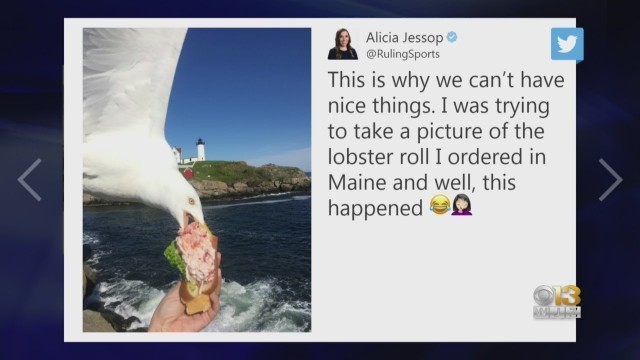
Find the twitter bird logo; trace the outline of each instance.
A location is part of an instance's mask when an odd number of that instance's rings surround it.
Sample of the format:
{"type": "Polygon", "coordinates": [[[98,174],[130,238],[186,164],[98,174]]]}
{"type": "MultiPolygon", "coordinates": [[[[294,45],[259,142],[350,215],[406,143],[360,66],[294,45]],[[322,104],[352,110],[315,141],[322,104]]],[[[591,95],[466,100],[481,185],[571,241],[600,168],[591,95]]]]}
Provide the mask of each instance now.
{"type": "Polygon", "coordinates": [[[551,28],[551,60],[571,60],[579,62],[583,60],[584,56],[584,33],[583,28],[551,28]]]}
{"type": "Polygon", "coordinates": [[[578,37],[573,35],[569,35],[566,40],[561,38],[562,37],[557,37],[557,40],[559,48],[558,52],[563,53],[567,53],[573,50],[576,44],[576,39],[577,41],[578,37]]]}

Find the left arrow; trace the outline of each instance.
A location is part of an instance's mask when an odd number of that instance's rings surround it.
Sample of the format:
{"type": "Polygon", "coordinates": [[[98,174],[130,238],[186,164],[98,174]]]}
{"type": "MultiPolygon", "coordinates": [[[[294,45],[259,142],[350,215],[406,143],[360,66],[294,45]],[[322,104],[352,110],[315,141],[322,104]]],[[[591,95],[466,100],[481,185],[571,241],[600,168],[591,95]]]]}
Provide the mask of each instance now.
{"type": "Polygon", "coordinates": [[[41,162],[41,158],[38,158],[17,180],[36,200],[36,201],[40,202],[41,198],[38,193],[29,186],[24,180],[41,162]]]}

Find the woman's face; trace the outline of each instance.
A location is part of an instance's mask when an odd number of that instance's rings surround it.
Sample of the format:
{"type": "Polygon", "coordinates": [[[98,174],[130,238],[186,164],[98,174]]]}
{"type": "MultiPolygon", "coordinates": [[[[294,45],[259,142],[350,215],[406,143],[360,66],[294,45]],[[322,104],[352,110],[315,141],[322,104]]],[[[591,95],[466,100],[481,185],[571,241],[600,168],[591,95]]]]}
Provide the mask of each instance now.
{"type": "Polygon", "coordinates": [[[468,204],[464,199],[460,198],[458,200],[457,198],[455,205],[459,212],[467,208],[468,206],[468,204]]]}
{"type": "Polygon", "coordinates": [[[346,47],[349,42],[349,33],[346,31],[342,31],[339,36],[339,42],[341,47],[346,47]]]}

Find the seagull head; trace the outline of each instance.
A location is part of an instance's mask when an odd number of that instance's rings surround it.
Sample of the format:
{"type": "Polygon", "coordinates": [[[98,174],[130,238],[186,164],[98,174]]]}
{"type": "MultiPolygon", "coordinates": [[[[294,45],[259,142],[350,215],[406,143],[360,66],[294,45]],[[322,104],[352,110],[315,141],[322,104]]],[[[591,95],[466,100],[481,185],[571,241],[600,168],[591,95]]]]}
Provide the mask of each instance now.
{"type": "Polygon", "coordinates": [[[177,221],[181,229],[183,229],[192,222],[197,222],[202,225],[206,226],[204,219],[202,207],[199,197],[192,185],[177,171],[173,170],[162,177],[156,179],[164,184],[154,187],[160,191],[155,192],[154,201],[158,207],[162,208],[170,213],[177,221]]]}

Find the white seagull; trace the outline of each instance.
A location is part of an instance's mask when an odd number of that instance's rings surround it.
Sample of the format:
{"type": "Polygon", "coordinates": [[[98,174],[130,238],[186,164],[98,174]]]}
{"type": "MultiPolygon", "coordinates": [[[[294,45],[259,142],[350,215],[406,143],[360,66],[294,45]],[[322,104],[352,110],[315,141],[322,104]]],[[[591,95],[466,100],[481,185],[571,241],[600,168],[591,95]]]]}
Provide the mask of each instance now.
{"type": "Polygon", "coordinates": [[[168,211],[177,221],[182,229],[193,220],[205,225],[200,199],[194,189],[179,172],[175,158],[164,134],[165,119],[174,76],[187,29],[102,29],[85,29],[83,35],[83,81],[84,133],[83,156],[83,183],[84,191],[100,198],[118,201],[135,201],[168,211]]]}

